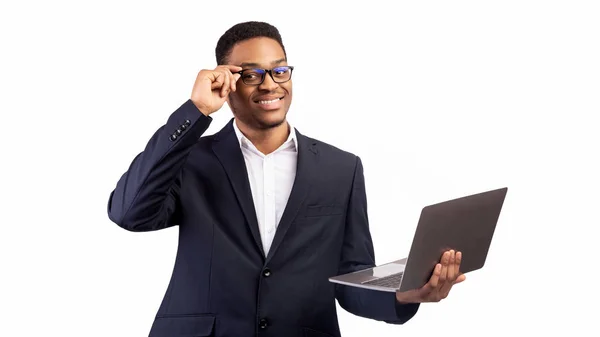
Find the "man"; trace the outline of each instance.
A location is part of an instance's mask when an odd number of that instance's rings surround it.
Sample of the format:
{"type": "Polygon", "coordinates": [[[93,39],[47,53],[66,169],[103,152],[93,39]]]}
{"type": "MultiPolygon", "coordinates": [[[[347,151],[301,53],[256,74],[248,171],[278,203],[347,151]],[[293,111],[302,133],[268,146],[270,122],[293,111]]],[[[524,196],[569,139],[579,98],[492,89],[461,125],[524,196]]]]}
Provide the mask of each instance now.
{"type": "Polygon", "coordinates": [[[328,282],[328,277],[375,266],[373,247],[368,225],[365,185],[361,160],[356,156],[301,134],[285,120],[292,100],[292,66],[287,64],[287,56],[278,29],[266,23],[248,22],[233,26],[219,40],[216,48],[217,68],[199,71],[190,99],[169,116],[167,123],[156,132],[119,181],[109,200],[108,213],[111,220],[129,231],[151,231],[178,225],[180,234],[177,256],[171,280],[150,332],[152,337],[203,336],[340,336],[335,300],[346,310],[356,315],[393,324],[403,324],[416,314],[420,302],[440,301],[449,293],[451,286],[465,279],[459,273],[460,253],[446,252],[428,284],[420,290],[394,294],[338,285],[328,282]],[[211,114],[219,110],[226,101],[235,117],[215,135],[203,136],[212,121],[211,114]]]}

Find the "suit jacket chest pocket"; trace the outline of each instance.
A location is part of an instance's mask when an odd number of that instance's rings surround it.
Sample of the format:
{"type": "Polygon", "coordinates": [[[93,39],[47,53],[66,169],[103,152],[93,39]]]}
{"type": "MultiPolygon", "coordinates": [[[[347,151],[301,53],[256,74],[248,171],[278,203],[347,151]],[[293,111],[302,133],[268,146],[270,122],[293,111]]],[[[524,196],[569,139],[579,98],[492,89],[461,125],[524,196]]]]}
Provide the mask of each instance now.
{"type": "Polygon", "coordinates": [[[339,216],[344,214],[344,207],[335,204],[333,205],[309,205],[306,210],[305,217],[309,218],[320,217],[335,216],[339,216]]]}

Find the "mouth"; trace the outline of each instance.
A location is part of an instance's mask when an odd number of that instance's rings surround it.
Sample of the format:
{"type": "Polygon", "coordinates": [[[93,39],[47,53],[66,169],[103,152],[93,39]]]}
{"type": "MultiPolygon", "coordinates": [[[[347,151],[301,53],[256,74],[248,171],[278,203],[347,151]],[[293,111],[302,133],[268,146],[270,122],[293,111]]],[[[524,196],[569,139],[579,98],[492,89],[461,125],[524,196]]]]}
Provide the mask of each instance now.
{"type": "Polygon", "coordinates": [[[257,100],[254,101],[255,105],[256,104],[261,108],[265,110],[273,110],[278,109],[282,106],[282,102],[284,98],[284,96],[281,97],[257,100]]]}

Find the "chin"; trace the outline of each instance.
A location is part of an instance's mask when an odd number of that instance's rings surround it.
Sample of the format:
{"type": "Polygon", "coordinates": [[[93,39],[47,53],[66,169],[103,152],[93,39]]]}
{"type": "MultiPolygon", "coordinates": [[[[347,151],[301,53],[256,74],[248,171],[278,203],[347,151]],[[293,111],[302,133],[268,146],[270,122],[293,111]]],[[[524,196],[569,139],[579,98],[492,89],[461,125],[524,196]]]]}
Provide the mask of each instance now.
{"type": "Polygon", "coordinates": [[[281,125],[285,122],[286,118],[286,112],[278,112],[274,113],[267,114],[261,113],[255,120],[257,125],[262,129],[268,129],[277,127],[281,125]]]}

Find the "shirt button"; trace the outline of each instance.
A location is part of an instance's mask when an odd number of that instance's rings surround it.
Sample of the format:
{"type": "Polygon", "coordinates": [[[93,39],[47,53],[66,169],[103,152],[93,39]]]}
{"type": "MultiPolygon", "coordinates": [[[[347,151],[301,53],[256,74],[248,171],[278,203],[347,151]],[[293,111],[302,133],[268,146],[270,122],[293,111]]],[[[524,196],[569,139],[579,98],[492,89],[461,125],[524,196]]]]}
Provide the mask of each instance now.
{"type": "Polygon", "coordinates": [[[266,329],[268,325],[268,322],[266,318],[261,318],[263,319],[260,319],[259,323],[259,327],[262,329],[266,329]]]}
{"type": "Polygon", "coordinates": [[[274,229],[274,227],[270,227],[268,230],[269,235],[270,234],[273,233],[274,229]]]}
{"type": "Polygon", "coordinates": [[[265,268],[263,272],[263,276],[265,277],[269,277],[271,274],[271,270],[269,268],[265,268]]]}

